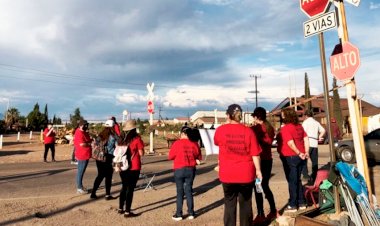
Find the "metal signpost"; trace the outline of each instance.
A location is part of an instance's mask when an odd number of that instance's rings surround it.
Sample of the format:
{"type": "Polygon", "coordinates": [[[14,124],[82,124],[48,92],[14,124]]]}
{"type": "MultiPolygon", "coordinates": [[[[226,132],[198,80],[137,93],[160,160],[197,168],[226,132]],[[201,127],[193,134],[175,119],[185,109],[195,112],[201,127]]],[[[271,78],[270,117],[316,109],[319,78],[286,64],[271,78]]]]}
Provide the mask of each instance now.
{"type": "MultiPolygon", "coordinates": [[[[153,121],[154,107],[153,103],[154,97],[153,88],[154,90],[154,83],[149,84],[148,82],[147,86],[148,94],[148,102],[147,109],[150,116],[150,118],[149,122],[151,126],[153,125],[153,121]]],[[[152,130],[150,133],[150,148],[149,153],[154,153],[154,149],[153,145],[154,141],[153,139],[154,135],[152,130]]]]}
{"type": "MultiPolygon", "coordinates": [[[[324,92],[324,100],[325,104],[327,125],[328,131],[333,131],[332,130],[330,117],[329,96],[328,81],[327,76],[326,63],[324,41],[323,31],[328,30],[336,26],[336,20],[335,13],[328,13],[324,14],[329,8],[330,4],[330,0],[300,0],[300,4],[301,10],[308,16],[312,19],[304,23],[304,34],[305,38],[313,35],[318,33],[321,64],[323,82],[324,92]]],[[[340,202],[338,188],[334,185],[334,204],[336,213],[340,213],[341,209],[340,206],[340,202]]],[[[334,142],[330,142],[329,143],[330,158],[331,162],[335,162],[336,158],[334,150],[333,143],[334,142]]],[[[328,134],[330,141],[333,141],[332,133],[330,132],[328,134]]]]}
{"type": "Polygon", "coordinates": [[[333,54],[330,58],[331,71],[334,76],[346,83],[347,101],[349,109],[353,140],[354,142],[355,155],[358,169],[365,179],[367,185],[370,204],[373,203],[372,196],[372,188],[368,170],[368,165],[363,136],[363,132],[361,126],[361,121],[355,81],[354,75],[360,64],[359,50],[353,45],[349,41],[345,10],[343,0],[336,0],[335,5],[337,9],[338,17],[340,22],[339,29],[342,32],[338,32],[341,43],[336,46],[334,50],[339,53],[333,52],[333,54]],[[342,48],[338,48],[340,44],[342,48]]]}

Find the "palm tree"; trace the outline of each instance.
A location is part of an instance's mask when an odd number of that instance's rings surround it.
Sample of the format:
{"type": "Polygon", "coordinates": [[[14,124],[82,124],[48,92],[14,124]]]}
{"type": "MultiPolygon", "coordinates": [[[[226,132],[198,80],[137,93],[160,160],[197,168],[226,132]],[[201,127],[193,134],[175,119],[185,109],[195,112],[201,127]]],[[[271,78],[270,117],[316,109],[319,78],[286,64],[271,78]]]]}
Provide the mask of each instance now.
{"type": "Polygon", "coordinates": [[[18,122],[20,117],[20,113],[17,108],[11,108],[6,112],[5,119],[5,123],[7,127],[8,128],[12,128],[12,124],[13,125],[18,122]]]}

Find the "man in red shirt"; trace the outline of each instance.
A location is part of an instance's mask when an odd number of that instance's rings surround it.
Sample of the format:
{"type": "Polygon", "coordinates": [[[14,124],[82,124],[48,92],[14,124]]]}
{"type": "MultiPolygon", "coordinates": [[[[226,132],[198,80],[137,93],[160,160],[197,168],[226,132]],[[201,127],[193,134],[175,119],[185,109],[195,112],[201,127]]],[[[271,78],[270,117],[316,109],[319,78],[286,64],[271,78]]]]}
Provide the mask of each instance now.
{"type": "Polygon", "coordinates": [[[45,152],[44,153],[44,162],[47,162],[47,157],[49,148],[51,150],[52,160],[52,162],[55,162],[55,137],[56,133],[53,127],[53,125],[52,123],[48,123],[43,133],[44,137],[45,152]]]}
{"type": "Polygon", "coordinates": [[[177,192],[176,207],[176,214],[171,218],[177,222],[183,219],[182,213],[183,200],[185,194],[186,196],[188,211],[188,219],[194,219],[195,215],[194,209],[193,190],[193,183],[195,175],[196,168],[195,167],[199,162],[202,158],[201,151],[199,146],[197,142],[191,141],[188,136],[191,132],[192,129],[186,126],[181,129],[181,136],[179,140],[175,141],[171,147],[168,158],[169,160],[173,160],[174,176],[176,184],[177,192]]]}

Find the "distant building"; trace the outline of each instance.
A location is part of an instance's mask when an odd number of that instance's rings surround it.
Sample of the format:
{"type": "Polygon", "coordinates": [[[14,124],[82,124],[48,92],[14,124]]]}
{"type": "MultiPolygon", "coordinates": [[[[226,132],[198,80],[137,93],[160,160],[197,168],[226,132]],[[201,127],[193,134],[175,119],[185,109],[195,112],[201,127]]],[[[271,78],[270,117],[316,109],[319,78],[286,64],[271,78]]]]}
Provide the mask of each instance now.
{"type": "Polygon", "coordinates": [[[179,124],[177,123],[183,124],[187,122],[189,122],[190,118],[189,120],[189,117],[176,117],[178,118],[174,118],[173,121],[174,124],[179,124]]]}
{"type": "MultiPolygon", "coordinates": [[[[368,132],[370,126],[368,126],[369,118],[370,117],[380,114],[380,108],[377,107],[363,100],[360,100],[359,105],[359,111],[361,115],[363,128],[362,128],[364,133],[368,132]]],[[[325,110],[325,104],[324,97],[319,97],[311,101],[312,109],[314,114],[314,118],[318,121],[323,125],[326,126],[327,122],[325,110]]],[[[279,128],[280,124],[280,118],[281,110],[290,106],[294,101],[294,97],[290,102],[289,98],[285,98],[283,101],[274,108],[272,110],[269,114],[269,119],[276,128],[279,128]]],[[[348,101],[344,98],[340,98],[340,105],[342,112],[344,126],[342,127],[348,130],[347,126],[350,122],[349,115],[348,101]]],[[[305,102],[305,97],[297,97],[296,102],[301,104],[296,107],[296,112],[302,122],[303,120],[303,115],[305,111],[305,105],[301,103],[305,102]]],[[[333,100],[330,96],[330,111],[332,111],[333,100]]]]}

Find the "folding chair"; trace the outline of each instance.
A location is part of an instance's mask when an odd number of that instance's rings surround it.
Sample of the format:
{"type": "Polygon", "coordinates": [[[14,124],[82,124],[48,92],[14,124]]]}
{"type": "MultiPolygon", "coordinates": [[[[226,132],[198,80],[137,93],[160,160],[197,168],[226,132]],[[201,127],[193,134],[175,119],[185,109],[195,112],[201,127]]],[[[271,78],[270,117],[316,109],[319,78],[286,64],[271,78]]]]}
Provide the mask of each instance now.
{"type": "Polygon", "coordinates": [[[141,188],[145,187],[143,192],[144,192],[149,189],[151,189],[155,190],[155,188],[153,184],[153,181],[155,177],[155,174],[152,174],[152,176],[150,179],[147,174],[140,173],[140,178],[143,179],[143,183],[140,185],[140,189],[141,188]]]}
{"type": "Polygon", "coordinates": [[[314,193],[320,192],[319,191],[319,187],[323,180],[327,179],[328,177],[329,171],[327,170],[323,170],[321,169],[317,171],[316,179],[315,180],[314,185],[309,186],[305,186],[305,190],[306,188],[304,195],[307,200],[307,197],[309,193],[315,207],[317,207],[316,202],[314,198],[314,193]]]}

